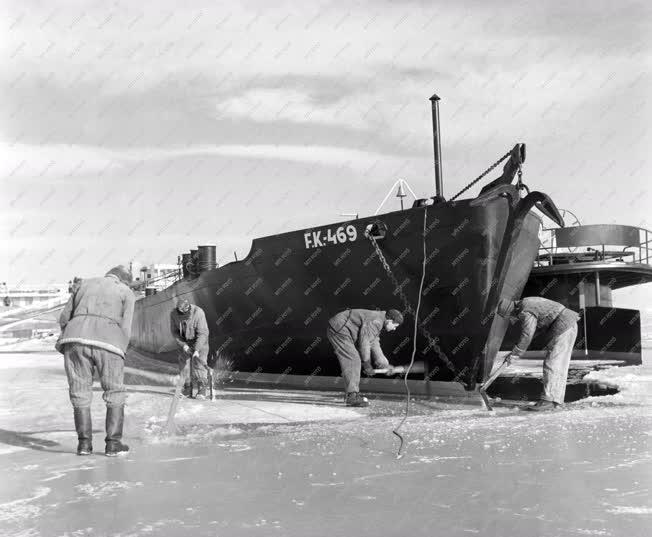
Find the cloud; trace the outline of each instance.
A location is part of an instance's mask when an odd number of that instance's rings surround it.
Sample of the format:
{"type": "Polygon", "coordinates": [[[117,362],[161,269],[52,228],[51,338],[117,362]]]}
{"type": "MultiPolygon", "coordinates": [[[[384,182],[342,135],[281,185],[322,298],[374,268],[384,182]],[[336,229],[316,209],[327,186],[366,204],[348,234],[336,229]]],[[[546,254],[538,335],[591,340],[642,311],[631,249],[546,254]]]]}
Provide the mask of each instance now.
{"type": "Polygon", "coordinates": [[[376,166],[384,167],[393,164],[399,164],[406,159],[369,151],[365,151],[335,146],[311,145],[232,144],[214,145],[196,145],[187,147],[163,148],[156,147],[113,150],[92,146],[54,145],[0,144],[0,172],[7,179],[29,178],[37,182],[59,178],[63,182],[83,176],[110,176],[133,167],[134,163],[153,163],[158,161],[216,156],[250,159],[280,160],[289,162],[310,163],[326,167],[345,167],[361,172],[376,166]]]}
{"type": "MultiPolygon", "coordinates": [[[[289,225],[278,214],[296,214],[309,203],[306,225],[330,218],[332,207],[348,207],[362,214],[371,212],[396,178],[406,178],[418,192],[432,190],[432,140],[428,97],[434,92],[441,96],[441,121],[446,194],[459,189],[518,140],[529,143],[525,181],[581,215],[583,222],[622,217],[635,223],[647,215],[644,195],[649,169],[645,76],[650,8],[642,2],[542,3],[511,0],[445,2],[359,2],[351,4],[246,1],[238,3],[198,2],[181,11],[172,0],[87,6],[79,0],[68,0],[55,6],[27,0],[11,5],[2,46],[8,59],[0,66],[0,128],[4,145],[0,147],[4,199],[15,202],[3,215],[2,228],[19,235],[42,236],[45,244],[61,232],[67,237],[82,217],[93,221],[90,231],[122,245],[125,229],[153,233],[152,245],[165,242],[157,232],[171,234],[175,226],[167,221],[182,205],[208,219],[202,224],[184,222],[190,241],[202,228],[209,238],[217,229],[250,229],[250,214],[239,209],[244,202],[264,223],[249,233],[284,231],[289,225]],[[112,223],[116,206],[121,206],[121,222],[112,223]],[[224,191],[233,196],[215,208],[224,191]],[[55,216],[59,223],[47,228],[55,216]]],[[[11,269],[21,274],[55,271],[79,258],[61,255],[61,263],[42,268],[25,254],[11,269]]]]}
{"type": "Polygon", "coordinates": [[[402,153],[406,150],[396,145],[396,129],[383,128],[383,113],[400,109],[389,99],[383,98],[378,92],[359,95],[364,87],[364,81],[352,78],[344,84],[335,77],[321,76],[259,77],[255,79],[241,79],[225,85],[211,75],[199,79],[190,72],[181,72],[176,77],[165,79],[144,88],[129,87],[115,94],[102,78],[65,86],[52,77],[31,73],[16,79],[4,78],[2,85],[4,100],[0,102],[0,124],[5,140],[17,143],[40,145],[64,144],[117,149],[187,146],[217,144],[343,145],[359,149],[372,146],[375,151],[402,153]]]}
{"type": "Polygon", "coordinates": [[[236,95],[216,103],[218,117],[243,118],[260,122],[273,122],[284,121],[296,123],[339,125],[349,128],[369,128],[368,122],[364,121],[363,113],[359,110],[352,110],[350,103],[331,104],[317,103],[306,93],[293,89],[275,89],[257,88],[240,95],[236,95]]]}
{"type": "Polygon", "coordinates": [[[114,172],[119,164],[116,159],[116,155],[93,147],[55,144],[51,145],[34,145],[18,143],[11,144],[5,143],[0,143],[0,174],[7,180],[28,178],[36,182],[57,179],[61,182],[72,181],[79,176],[85,174],[102,174],[114,172]]]}
{"type": "Polygon", "coordinates": [[[401,160],[391,158],[381,154],[333,146],[271,145],[225,145],[210,147],[198,147],[185,151],[171,152],[176,156],[195,154],[208,155],[215,154],[225,156],[248,158],[275,159],[293,162],[314,163],[322,166],[333,167],[347,167],[360,171],[364,171],[376,165],[401,160]]]}

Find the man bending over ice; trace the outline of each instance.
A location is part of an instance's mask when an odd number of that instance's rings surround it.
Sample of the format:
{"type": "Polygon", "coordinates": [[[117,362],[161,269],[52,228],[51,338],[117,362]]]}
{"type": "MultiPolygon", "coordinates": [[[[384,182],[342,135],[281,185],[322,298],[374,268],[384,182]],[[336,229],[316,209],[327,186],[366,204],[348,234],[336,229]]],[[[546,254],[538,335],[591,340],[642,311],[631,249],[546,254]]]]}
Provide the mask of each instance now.
{"type": "Polygon", "coordinates": [[[564,401],[568,371],[572,352],[577,334],[577,323],[579,316],[576,312],[566,308],[562,304],[540,297],[527,297],[518,301],[500,300],[497,313],[513,322],[519,322],[521,332],[517,343],[509,355],[510,358],[519,358],[527,351],[532,339],[537,331],[545,333],[546,342],[546,354],[543,364],[543,392],[539,401],[533,406],[527,408],[527,410],[538,411],[552,409],[562,405],[564,401]]]}
{"type": "Polygon", "coordinates": [[[365,407],[369,405],[368,399],[360,395],[359,390],[361,365],[366,375],[372,376],[374,372],[371,362],[372,355],[377,368],[382,369],[391,367],[380,346],[379,338],[383,329],[390,332],[396,329],[403,321],[403,315],[393,308],[386,312],[362,309],[347,309],[330,318],[327,336],[340,363],[342,375],[345,385],[346,395],[345,400],[346,406],[365,407]]]}

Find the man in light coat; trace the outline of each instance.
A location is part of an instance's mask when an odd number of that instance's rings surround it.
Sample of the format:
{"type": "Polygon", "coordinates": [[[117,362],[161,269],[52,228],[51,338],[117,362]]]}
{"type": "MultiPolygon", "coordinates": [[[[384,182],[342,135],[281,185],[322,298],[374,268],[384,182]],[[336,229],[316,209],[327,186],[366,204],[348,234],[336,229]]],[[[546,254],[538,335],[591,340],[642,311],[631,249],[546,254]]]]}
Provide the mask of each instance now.
{"type": "Polygon", "coordinates": [[[112,456],[128,452],[130,448],[121,442],[123,433],[125,396],[124,385],[124,357],[130,339],[135,297],[128,285],[131,281],[131,275],[122,265],[111,269],[104,277],[84,279],[72,293],[60,316],[61,335],[55,347],[64,354],[64,363],[69,385],[69,393],[74,412],[74,418],[78,439],[77,455],[88,455],[92,453],[92,429],[91,410],[93,370],[98,372],[106,406],[106,422],[105,455],[112,456]]]}
{"type": "Polygon", "coordinates": [[[546,346],[546,354],[543,364],[543,391],[539,401],[526,410],[539,411],[557,408],[564,402],[570,360],[577,334],[578,313],[565,307],[561,304],[542,297],[527,297],[515,302],[501,299],[498,308],[498,314],[514,323],[519,323],[521,336],[508,357],[518,359],[526,352],[536,332],[545,334],[546,346]]]}
{"type": "Polygon", "coordinates": [[[379,338],[383,329],[390,332],[396,329],[403,321],[403,315],[398,311],[391,308],[388,312],[360,309],[348,309],[337,314],[330,319],[327,331],[327,337],[332,346],[339,361],[346,391],[345,402],[346,406],[365,407],[369,405],[367,398],[360,395],[359,388],[361,367],[367,376],[372,376],[375,372],[371,362],[372,356],[377,369],[387,369],[391,367],[381,348],[379,338]]]}
{"type": "Polygon", "coordinates": [[[208,369],[207,360],[209,348],[209,332],[204,311],[198,306],[191,304],[188,299],[180,298],[176,307],[171,314],[171,328],[173,336],[179,348],[178,364],[182,372],[187,360],[191,360],[191,375],[185,379],[183,394],[187,397],[192,397],[193,383],[197,383],[197,399],[205,399],[208,382],[208,369]]]}

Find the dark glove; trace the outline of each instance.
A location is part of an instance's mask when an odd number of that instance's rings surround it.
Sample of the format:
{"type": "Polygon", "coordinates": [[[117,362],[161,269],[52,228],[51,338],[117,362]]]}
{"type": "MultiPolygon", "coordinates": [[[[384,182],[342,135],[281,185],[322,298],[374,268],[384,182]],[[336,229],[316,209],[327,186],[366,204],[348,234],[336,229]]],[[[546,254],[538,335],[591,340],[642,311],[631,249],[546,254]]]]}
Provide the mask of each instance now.
{"type": "Polygon", "coordinates": [[[374,376],[375,372],[373,367],[370,362],[363,362],[362,365],[362,369],[364,374],[369,377],[374,376]]]}

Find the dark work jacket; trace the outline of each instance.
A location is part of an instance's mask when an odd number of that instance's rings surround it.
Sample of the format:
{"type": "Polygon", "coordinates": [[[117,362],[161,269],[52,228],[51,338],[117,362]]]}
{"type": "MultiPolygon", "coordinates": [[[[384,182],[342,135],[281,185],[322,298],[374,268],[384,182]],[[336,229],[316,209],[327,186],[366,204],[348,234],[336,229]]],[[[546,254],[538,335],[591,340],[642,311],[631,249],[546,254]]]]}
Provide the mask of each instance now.
{"type": "Polygon", "coordinates": [[[204,356],[208,355],[209,346],[208,341],[209,331],[204,311],[199,307],[195,305],[191,305],[190,311],[186,314],[180,314],[176,308],[171,312],[171,330],[177,344],[181,350],[186,345],[197,351],[204,356]]]}
{"type": "Polygon", "coordinates": [[[578,322],[579,316],[575,311],[571,310],[556,302],[542,297],[526,297],[516,303],[514,312],[517,316],[520,324],[521,334],[517,343],[511,353],[519,357],[526,352],[534,336],[537,331],[545,331],[546,339],[548,343],[569,329],[578,322]]]}
{"type": "Polygon", "coordinates": [[[382,350],[379,339],[381,333],[383,329],[386,318],[386,312],[373,310],[359,309],[349,309],[341,312],[332,317],[329,321],[330,329],[337,334],[349,337],[357,346],[362,362],[369,362],[372,354],[377,368],[384,368],[389,367],[389,363],[382,350]]]}

